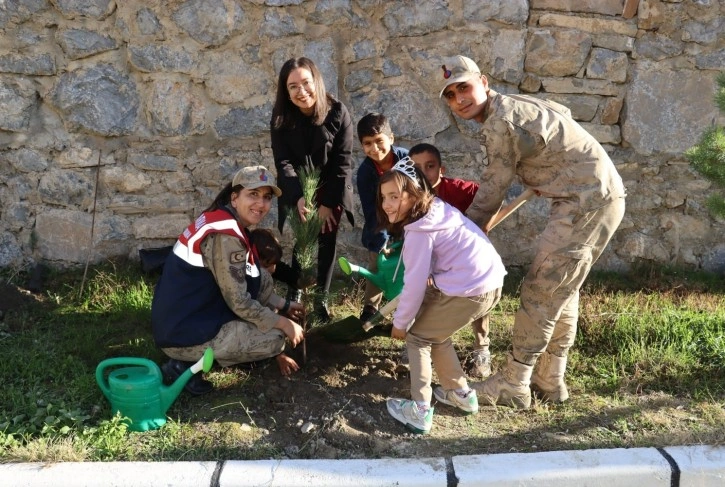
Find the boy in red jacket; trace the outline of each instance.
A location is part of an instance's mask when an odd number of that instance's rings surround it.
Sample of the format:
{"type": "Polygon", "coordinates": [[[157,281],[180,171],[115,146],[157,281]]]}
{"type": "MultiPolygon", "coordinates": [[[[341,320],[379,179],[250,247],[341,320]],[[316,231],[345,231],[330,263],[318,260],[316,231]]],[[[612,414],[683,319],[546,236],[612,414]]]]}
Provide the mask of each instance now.
{"type": "Polygon", "coordinates": [[[409,156],[423,173],[431,184],[435,192],[438,197],[456,208],[464,214],[473,200],[479,186],[477,183],[461,179],[444,177],[446,167],[442,165],[440,152],[433,144],[422,143],[416,145],[409,150],[409,156]]]}
{"type": "MultiPolygon", "coordinates": [[[[461,179],[444,177],[445,168],[442,164],[440,152],[434,145],[425,143],[414,145],[409,151],[409,156],[424,174],[430,183],[438,197],[456,208],[464,214],[473,200],[479,185],[474,182],[461,179]]],[[[489,319],[487,314],[485,317],[472,322],[474,337],[474,348],[468,373],[473,377],[485,378],[491,374],[491,355],[489,349],[490,342],[489,333],[489,319]]]]}

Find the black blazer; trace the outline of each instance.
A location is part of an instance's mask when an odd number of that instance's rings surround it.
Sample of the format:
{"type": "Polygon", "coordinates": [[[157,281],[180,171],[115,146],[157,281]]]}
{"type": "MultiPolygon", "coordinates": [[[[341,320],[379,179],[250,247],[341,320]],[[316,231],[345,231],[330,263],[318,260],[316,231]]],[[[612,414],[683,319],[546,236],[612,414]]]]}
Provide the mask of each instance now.
{"type": "Polygon", "coordinates": [[[335,99],[323,124],[319,126],[312,125],[310,118],[297,111],[293,128],[271,129],[271,142],[277,175],[277,182],[283,194],[278,198],[279,211],[278,226],[281,233],[288,208],[296,208],[296,203],[303,194],[297,171],[309,157],[314,167],[320,169],[320,183],[317,196],[319,204],[332,208],[341,206],[345,209],[349,222],[354,226],[353,207],[352,167],[353,128],[350,115],[344,104],[335,99]]]}

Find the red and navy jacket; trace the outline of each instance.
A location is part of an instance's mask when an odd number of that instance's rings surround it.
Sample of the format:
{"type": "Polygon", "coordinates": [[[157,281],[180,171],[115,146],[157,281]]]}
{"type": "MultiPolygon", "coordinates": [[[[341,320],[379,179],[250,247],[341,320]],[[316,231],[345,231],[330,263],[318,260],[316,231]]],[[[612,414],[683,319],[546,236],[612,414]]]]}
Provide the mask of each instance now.
{"type": "Polygon", "coordinates": [[[252,298],[256,298],[260,290],[261,276],[258,261],[255,257],[246,229],[242,228],[230,210],[223,208],[202,214],[184,230],[164,264],[163,272],[156,287],[152,304],[152,322],[153,334],[156,345],[162,348],[173,347],[186,347],[204,343],[216,336],[223,324],[238,318],[226,303],[211,271],[204,266],[201,251],[201,242],[211,233],[221,233],[239,238],[249,250],[247,256],[246,273],[247,289],[252,298]]]}

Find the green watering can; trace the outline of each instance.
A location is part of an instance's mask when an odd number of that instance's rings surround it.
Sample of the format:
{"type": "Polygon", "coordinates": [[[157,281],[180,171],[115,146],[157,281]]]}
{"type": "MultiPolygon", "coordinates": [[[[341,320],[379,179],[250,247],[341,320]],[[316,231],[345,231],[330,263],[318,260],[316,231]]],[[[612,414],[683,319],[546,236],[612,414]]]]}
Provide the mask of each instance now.
{"type": "Polygon", "coordinates": [[[106,359],[96,367],[96,380],[102,392],[111,403],[113,414],[119,413],[130,420],[128,428],[133,431],[145,431],[157,429],[166,424],[166,412],[192,376],[202,370],[207,373],[211,368],[214,360],[213,350],[207,347],[202,358],[189,368],[170,386],[164,386],[162,382],[162,373],[158,366],[152,361],[144,358],[124,357],[106,359]],[[105,369],[116,366],[125,366],[112,371],[105,377],[105,369]]]}
{"type": "Polygon", "coordinates": [[[362,267],[349,263],[345,257],[339,257],[338,262],[342,270],[346,275],[350,275],[354,272],[369,280],[382,291],[384,296],[387,300],[391,300],[397,296],[401,292],[403,285],[403,280],[404,266],[400,260],[401,254],[402,242],[395,242],[389,247],[390,251],[387,255],[382,251],[377,258],[377,272],[373,273],[362,267]]]}

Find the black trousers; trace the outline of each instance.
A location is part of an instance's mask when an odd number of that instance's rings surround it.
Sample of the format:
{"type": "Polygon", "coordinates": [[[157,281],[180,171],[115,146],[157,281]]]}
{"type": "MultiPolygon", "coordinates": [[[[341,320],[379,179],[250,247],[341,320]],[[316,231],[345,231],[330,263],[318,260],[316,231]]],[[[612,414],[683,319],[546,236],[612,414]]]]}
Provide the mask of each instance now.
{"type": "Polygon", "coordinates": [[[317,278],[317,285],[325,294],[329,292],[336,258],[336,248],[337,228],[334,232],[322,233],[318,236],[318,255],[317,278]]]}

